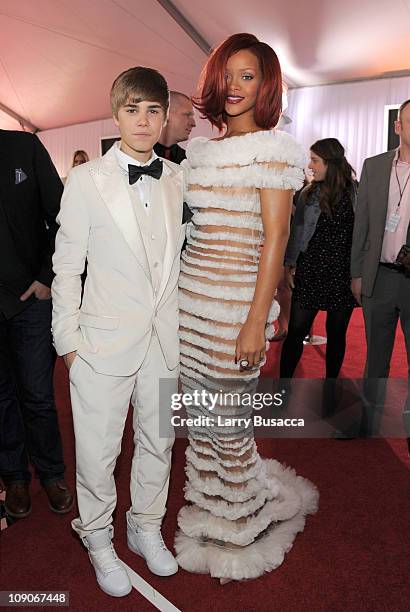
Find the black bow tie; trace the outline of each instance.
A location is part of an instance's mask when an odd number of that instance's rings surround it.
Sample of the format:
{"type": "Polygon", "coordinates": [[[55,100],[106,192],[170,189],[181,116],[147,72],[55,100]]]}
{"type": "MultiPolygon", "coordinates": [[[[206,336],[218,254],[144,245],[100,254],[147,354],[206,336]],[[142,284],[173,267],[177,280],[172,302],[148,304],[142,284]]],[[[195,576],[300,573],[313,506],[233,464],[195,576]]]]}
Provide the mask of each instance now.
{"type": "Polygon", "coordinates": [[[129,184],[131,185],[135,183],[141,176],[145,174],[151,176],[156,179],[160,179],[163,169],[162,159],[156,158],[150,165],[146,166],[137,166],[129,164],[128,166],[129,176],[129,184]]]}

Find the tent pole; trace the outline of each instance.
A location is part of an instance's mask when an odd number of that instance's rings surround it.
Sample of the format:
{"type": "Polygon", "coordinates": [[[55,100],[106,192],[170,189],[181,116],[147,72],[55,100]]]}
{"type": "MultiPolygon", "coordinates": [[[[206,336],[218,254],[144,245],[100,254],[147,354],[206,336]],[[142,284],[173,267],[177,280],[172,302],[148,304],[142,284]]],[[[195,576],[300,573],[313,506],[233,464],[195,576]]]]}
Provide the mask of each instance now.
{"type": "Polygon", "coordinates": [[[34,133],[35,133],[40,131],[40,129],[24,118],[0,102],[0,110],[17,121],[24,130],[25,125],[28,129],[34,133]]]}
{"type": "Polygon", "coordinates": [[[194,27],[186,18],[176,7],[170,0],[157,0],[159,4],[163,7],[174,20],[186,33],[201,50],[207,55],[211,54],[212,49],[209,44],[194,27]]]}

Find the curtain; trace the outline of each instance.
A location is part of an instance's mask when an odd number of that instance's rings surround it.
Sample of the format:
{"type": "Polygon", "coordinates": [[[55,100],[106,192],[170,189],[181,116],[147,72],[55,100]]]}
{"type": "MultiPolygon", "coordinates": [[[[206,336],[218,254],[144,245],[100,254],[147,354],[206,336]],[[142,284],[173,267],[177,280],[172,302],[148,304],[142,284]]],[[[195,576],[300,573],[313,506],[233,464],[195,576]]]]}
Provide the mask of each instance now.
{"type": "Polygon", "coordinates": [[[337,138],[345,148],[347,158],[359,176],[365,158],[384,152],[384,105],[400,104],[410,98],[410,77],[399,77],[364,81],[349,83],[293,89],[288,92],[289,106],[286,113],[293,121],[286,128],[307,150],[316,140],[328,137],[337,138]]]}

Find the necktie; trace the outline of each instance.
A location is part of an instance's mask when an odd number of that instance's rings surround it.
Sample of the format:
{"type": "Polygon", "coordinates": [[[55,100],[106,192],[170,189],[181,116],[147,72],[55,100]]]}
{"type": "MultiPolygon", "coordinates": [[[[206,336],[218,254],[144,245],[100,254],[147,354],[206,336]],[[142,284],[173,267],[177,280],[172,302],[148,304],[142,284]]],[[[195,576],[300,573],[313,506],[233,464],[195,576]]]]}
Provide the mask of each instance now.
{"type": "Polygon", "coordinates": [[[160,179],[163,170],[162,161],[158,157],[148,166],[137,166],[129,164],[128,166],[129,176],[129,184],[131,185],[135,183],[141,176],[145,174],[151,176],[156,179],[160,179]]]}

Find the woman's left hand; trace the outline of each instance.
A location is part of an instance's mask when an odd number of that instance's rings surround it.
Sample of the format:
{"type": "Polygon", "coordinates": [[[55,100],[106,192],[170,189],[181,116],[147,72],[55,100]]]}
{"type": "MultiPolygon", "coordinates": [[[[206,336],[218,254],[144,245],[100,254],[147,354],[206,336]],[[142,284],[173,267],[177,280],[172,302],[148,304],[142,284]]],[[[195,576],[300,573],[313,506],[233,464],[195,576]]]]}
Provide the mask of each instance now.
{"type": "Polygon", "coordinates": [[[236,345],[235,362],[240,364],[242,369],[250,369],[254,367],[258,367],[261,361],[264,359],[266,350],[265,329],[265,325],[256,324],[246,321],[241,330],[236,341],[236,345]],[[246,361],[248,362],[246,366],[241,366],[241,361],[246,361]]]}

